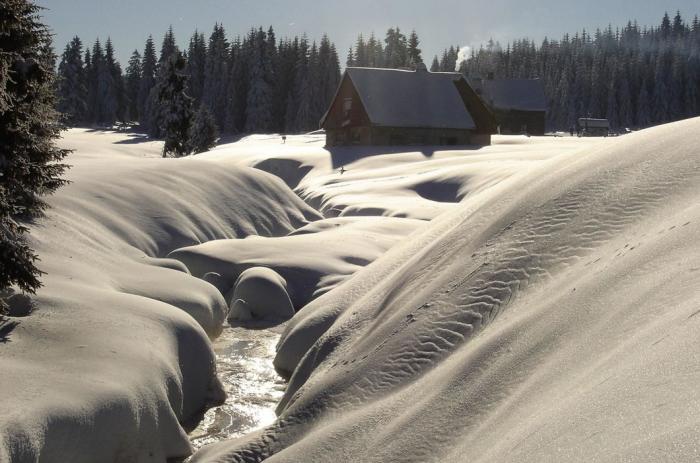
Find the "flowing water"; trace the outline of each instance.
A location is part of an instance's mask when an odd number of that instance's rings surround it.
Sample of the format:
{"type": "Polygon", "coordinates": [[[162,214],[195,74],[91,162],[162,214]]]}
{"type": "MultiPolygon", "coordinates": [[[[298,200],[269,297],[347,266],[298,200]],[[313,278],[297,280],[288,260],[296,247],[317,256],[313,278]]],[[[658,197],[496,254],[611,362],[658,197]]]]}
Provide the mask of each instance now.
{"type": "Polygon", "coordinates": [[[207,444],[240,436],[272,423],[276,417],[274,410],[284,391],[286,385],[284,381],[275,371],[272,364],[281,326],[270,329],[250,329],[227,326],[213,344],[217,357],[218,375],[223,384],[227,394],[226,402],[222,405],[208,410],[199,426],[190,435],[192,445],[197,449],[207,444]]]}

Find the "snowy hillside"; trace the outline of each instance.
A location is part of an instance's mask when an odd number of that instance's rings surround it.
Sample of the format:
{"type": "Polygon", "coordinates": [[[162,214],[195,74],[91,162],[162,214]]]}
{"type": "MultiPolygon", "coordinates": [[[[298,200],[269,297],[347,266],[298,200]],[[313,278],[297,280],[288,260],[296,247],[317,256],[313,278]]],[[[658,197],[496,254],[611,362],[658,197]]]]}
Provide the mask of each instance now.
{"type": "Polygon", "coordinates": [[[81,130],[67,131],[61,145],[77,149],[69,158],[71,184],[50,197],[48,215],[32,225],[31,238],[46,276],[29,310],[18,302],[0,330],[0,461],[92,462],[96,461],[179,462],[193,451],[188,434],[206,409],[224,400],[210,341],[218,335],[235,304],[284,300],[297,312],[285,327],[273,365],[289,381],[274,424],[243,437],[202,448],[191,461],[545,461],[691,460],[700,450],[699,354],[700,254],[700,154],[690,134],[700,132],[700,118],[613,139],[494,137],[494,145],[476,150],[361,148],[324,150],[322,136],[252,136],[190,158],[160,159],[160,144],[131,135],[81,130]]]}
{"type": "Polygon", "coordinates": [[[274,365],[292,375],[275,424],[253,436],[204,448],[193,461],[258,461],[536,461],[693,461],[700,450],[699,352],[700,256],[700,156],[695,139],[684,134],[700,132],[699,118],[641,132],[585,150],[554,157],[526,174],[474,194],[430,223],[420,234],[394,248],[343,285],[312,302],[293,319],[282,338],[274,365]]]}

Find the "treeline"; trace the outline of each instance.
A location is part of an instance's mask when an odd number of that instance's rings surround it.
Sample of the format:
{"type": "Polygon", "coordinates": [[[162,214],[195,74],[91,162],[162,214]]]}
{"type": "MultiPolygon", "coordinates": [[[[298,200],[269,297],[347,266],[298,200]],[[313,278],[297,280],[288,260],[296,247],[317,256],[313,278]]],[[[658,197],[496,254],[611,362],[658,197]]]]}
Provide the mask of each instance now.
{"type": "Polygon", "coordinates": [[[83,42],[77,36],[65,47],[58,69],[58,108],[70,125],[112,125],[116,122],[136,122],[153,137],[165,137],[163,121],[168,111],[179,109],[174,107],[164,109],[164,87],[167,79],[180,75],[184,78],[186,99],[181,100],[185,106],[191,106],[190,112],[200,114],[200,123],[206,124],[210,117],[219,133],[262,132],[301,132],[314,130],[333,96],[340,79],[339,59],[334,45],[325,34],[319,43],[311,42],[306,36],[277,40],[273,29],[252,28],[245,36],[229,40],[222,25],[216,24],[208,40],[199,32],[193,33],[186,50],[178,50],[171,27],[165,35],[158,55],[152,37],[148,38],[142,52],[134,50],[124,72],[116,59],[113,45],[108,38],[103,47],[99,40],[83,52],[83,42]],[[175,74],[166,72],[168,60],[179,55],[184,62],[181,70],[174,62],[175,74]]]}
{"type": "Polygon", "coordinates": [[[460,64],[460,69],[467,77],[526,78],[542,78],[549,104],[548,123],[550,129],[567,129],[580,117],[590,116],[609,119],[613,127],[632,127],[641,128],[700,115],[700,24],[697,16],[688,24],[678,12],[672,20],[666,13],[658,27],[641,28],[636,22],[630,22],[622,29],[597,30],[592,35],[585,31],[571,36],[566,34],[560,41],[545,39],[539,47],[529,39],[518,40],[504,48],[492,40],[484,47],[474,51],[469,58],[460,64]]]}
{"type": "Polygon", "coordinates": [[[358,35],[355,46],[350,48],[346,60],[346,66],[353,67],[398,68],[412,68],[419,63],[423,63],[419,46],[420,41],[415,30],[407,37],[401,32],[400,27],[388,28],[384,40],[377,39],[372,31],[367,41],[362,34],[358,35]]]}

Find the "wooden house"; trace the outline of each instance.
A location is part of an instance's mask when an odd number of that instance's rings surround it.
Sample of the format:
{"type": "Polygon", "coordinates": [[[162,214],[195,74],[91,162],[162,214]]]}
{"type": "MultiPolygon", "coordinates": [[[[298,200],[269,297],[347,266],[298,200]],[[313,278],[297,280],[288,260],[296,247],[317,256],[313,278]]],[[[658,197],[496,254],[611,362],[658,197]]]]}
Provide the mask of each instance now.
{"type": "Polygon", "coordinates": [[[326,132],[326,146],[349,145],[489,145],[491,134],[496,132],[495,118],[460,73],[432,73],[422,66],[415,71],[405,70],[350,67],[346,69],[331,105],[319,123],[326,132]]]}
{"type": "Polygon", "coordinates": [[[544,135],[546,122],[547,102],[542,81],[538,79],[489,79],[471,79],[470,83],[475,90],[494,114],[501,134],[515,134],[544,135]]]}

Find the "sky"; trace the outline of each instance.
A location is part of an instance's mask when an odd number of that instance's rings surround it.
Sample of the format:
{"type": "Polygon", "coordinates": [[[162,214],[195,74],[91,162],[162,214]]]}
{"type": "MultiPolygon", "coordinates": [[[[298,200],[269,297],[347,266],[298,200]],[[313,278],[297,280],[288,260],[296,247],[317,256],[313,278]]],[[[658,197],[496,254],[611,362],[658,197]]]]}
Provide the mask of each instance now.
{"type": "Polygon", "coordinates": [[[195,28],[209,36],[216,21],[223,24],[229,37],[245,34],[252,26],[273,26],[278,38],[306,34],[317,41],[325,32],[336,45],[343,66],[349,49],[361,31],[367,37],[371,31],[382,38],[389,27],[398,26],[407,34],[414,28],[420,37],[424,60],[429,64],[434,56],[450,45],[476,47],[492,38],[504,44],[515,39],[527,37],[540,41],[545,37],[560,38],[564,33],[587,29],[622,26],[630,19],[636,19],[640,25],[658,25],[665,10],[673,16],[677,10],[688,20],[700,12],[699,0],[528,0],[354,0],[296,1],[274,0],[36,0],[47,9],[43,13],[44,21],[55,32],[55,45],[59,55],[67,42],[77,34],[87,45],[110,36],[123,67],[134,49],[142,51],[148,34],[153,34],[158,50],[164,33],[172,24],[180,47],[185,47],[195,28]]]}

